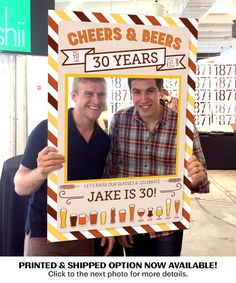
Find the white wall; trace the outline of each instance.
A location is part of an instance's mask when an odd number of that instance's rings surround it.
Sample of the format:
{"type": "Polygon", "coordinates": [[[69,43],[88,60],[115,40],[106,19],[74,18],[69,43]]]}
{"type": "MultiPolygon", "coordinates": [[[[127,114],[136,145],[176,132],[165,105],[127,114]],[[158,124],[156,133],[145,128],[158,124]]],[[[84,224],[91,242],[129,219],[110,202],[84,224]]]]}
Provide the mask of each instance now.
{"type": "Polygon", "coordinates": [[[47,118],[47,74],[48,70],[47,61],[47,57],[18,55],[0,54],[0,131],[1,135],[0,144],[0,172],[1,172],[4,161],[12,157],[23,153],[26,143],[27,137],[35,126],[42,120],[47,118]]]}
{"type": "Polygon", "coordinates": [[[0,131],[1,135],[0,144],[0,170],[1,170],[3,162],[10,157],[14,156],[14,141],[15,137],[14,132],[15,119],[14,112],[15,105],[14,100],[14,88],[15,66],[15,57],[12,55],[6,55],[0,54],[0,67],[1,65],[0,72],[0,131]]]}
{"type": "Polygon", "coordinates": [[[28,121],[27,129],[28,135],[32,131],[35,126],[41,121],[47,118],[47,111],[48,107],[47,100],[47,82],[48,68],[47,57],[41,56],[27,56],[27,123],[28,121]]]}

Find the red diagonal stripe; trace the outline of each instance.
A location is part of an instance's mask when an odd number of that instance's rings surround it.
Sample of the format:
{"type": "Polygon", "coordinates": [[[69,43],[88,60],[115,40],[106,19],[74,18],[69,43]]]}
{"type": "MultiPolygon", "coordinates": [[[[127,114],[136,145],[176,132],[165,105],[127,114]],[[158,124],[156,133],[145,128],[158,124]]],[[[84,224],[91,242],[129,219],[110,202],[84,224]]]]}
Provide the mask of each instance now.
{"type": "Polygon", "coordinates": [[[87,239],[84,235],[79,232],[71,232],[72,236],[73,235],[78,239],[87,239]]]}
{"type": "MultiPolygon", "coordinates": [[[[190,190],[191,188],[191,183],[184,175],[184,183],[190,190]]],[[[185,169],[186,167],[186,162],[185,164],[185,169]]]]}
{"type": "Polygon", "coordinates": [[[97,238],[101,238],[105,236],[103,235],[99,232],[100,231],[93,229],[95,230],[89,230],[89,231],[93,236],[97,238]]]}
{"type": "Polygon", "coordinates": [[[47,205],[47,212],[53,219],[57,220],[57,212],[49,205],[47,205]]]}
{"type": "Polygon", "coordinates": [[[48,18],[48,24],[55,32],[56,33],[58,34],[58,25],[49,15],[48,18]]]}
{"type": "Polygon", "coordinates": [[[49,187],[48,186],[48,191],[47,192],[49,197],[55,201],[56,203],[57,201],[57,194],[49,187]]]}
{"type": "Polygon", "coordinates": [[[185,219],[189,222],[190,222],[190,215],[183,207],[182,212],[182,214],[185,219]]]}
{"type": "Polygon", "coordinates": [[[195,91],[195,83],[191,77],[189,75],[188,78],[188,83],[193,90],[195,91]]]}
{"type": "Polygon", "coordinates": [[[185,158],[184,161],[184,167],[187,168],[188,162],[185,158]]]}
{"type": "Polygon", "coordinates": [[[48,139],[56,148],[58,144],[58,141],[56,137],[48,130],[48,139]]]}
{"type": "Polygon", "coordinates": [[[173,224],[180,230],[186,229],[186,227],[180,222],[174,222],[173,224]]]}
{"type": "Polygon", "coordinates": [[[160,22],[157,20],[155,16],[146,16],[146,18],[150,21],[152,25],[156,25],[161,26],[160,22]]]}
{"type": "Polygon", "coordinates": [[[196,73],[196,65],[189,57],[188,64],[188,65],[193,72],[196,73]]]}
{"type": "Polygon", "coordinates": [[[125,229],[129,234],[134,235],[138,233],[130,226],[127,226],[122,228],[125,229]]]}
{"type": "Polygon", "coordinates": [[[56,80],[49,74],[48,75],[48,82],[57,92],[58,90],[58,84],[56,80]]]}
{"type": "Polygon", "coordinates": [[[197,40],[198,35],[198,31],[197,30],[192,24],[189,20],[190,19],[184,18],[180,18],[180,19],[184,24],[190,31],[197,40]]]}
{"type": "Polygon", "coordinates": [[[104,16],[102,13],[94,12],[93,14],[99,21],[100,22],[105,23],[109,23],[109,22],[104,16]]]}
{"type": "Polygon", "coordinates": [[[186,135],[191,139],[189,140],[193,140],[193,133],[186,125],[185,130],[186,135]]]}
{"type": "Polygon", "coordinates": [[[150,226],[148,225],[141,225],[141,226],[146,232],[151,233],[156,231],[150,226]]]}
{"type": "Polygon", "coordinates": [[[194,121],[194,118],[193,113],[192,115],[188,109],[186,111],[187,120],[188,118],[190,122],[191,121],[193,125],[194,121]]]}
{"type": "Polygon", "coordinates": [[[144,25],[144,24],[141,20],[137,15],[128,15],[133,22],[137,25],[144,25]]]}
{"type": "Polygon", "coordinates": [[[48,101],[50,104],[51,105],[57,110],[58,110],[58,102],[49,92],[48,94],[48,101]]]}
{"type": "Polygon", "coordinates": [[[82,12],[80,12],[74,11],[74,14],[83,22],[91,22],[91,20],[82,12]]]}
{"type": "Polygon", "coordinates": [[[48,44],[58,55],[58,45],[49,35],[48,38],[48,44]]]}

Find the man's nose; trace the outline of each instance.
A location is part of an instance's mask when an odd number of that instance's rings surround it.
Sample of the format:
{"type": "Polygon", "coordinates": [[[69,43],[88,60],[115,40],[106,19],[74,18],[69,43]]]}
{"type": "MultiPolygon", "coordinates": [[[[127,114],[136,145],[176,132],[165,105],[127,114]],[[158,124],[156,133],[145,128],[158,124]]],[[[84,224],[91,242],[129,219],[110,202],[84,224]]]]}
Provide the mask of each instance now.
{"type": "Polygon", "coordinates": [[[147,95],[145,91],[142,91],[140,97],[142,101],[145,101],[147,99],[147,95]]]}

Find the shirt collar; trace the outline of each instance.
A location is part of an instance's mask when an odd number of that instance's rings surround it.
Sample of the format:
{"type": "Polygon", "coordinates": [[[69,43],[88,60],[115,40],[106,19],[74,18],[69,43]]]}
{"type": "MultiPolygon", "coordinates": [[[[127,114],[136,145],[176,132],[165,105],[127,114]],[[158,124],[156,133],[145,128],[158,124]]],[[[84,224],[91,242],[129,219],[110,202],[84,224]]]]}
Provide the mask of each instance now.
{"type": "MultiPolygon", "coordinates": [[[[73,108],[70,108],[68,112],[68,122],[69,128],[73,131],[77,133],[79,132],[77,128],[76,127],[75,122],[73,118],[72,112],[73,108]]],[[[95,122],[94,127],[93,135],[94,135],[102,131],[102,130],[98,124],[99,123],[95,122]]]]}

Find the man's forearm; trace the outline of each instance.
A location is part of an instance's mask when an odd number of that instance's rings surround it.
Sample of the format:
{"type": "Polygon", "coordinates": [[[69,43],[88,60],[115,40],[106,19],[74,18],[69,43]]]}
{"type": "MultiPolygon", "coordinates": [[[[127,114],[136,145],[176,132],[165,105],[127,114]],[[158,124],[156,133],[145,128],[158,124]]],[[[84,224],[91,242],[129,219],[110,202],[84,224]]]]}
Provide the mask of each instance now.
{"type": "Polygon", "coordinates": [[[38,172],[38,168],[31,170],[25,167],[23,167],[21,166],[17,172],[14,179],[15,186],[15,190],[17,194],[22,195],[30,195],[36,191],[38,190],[38,189],[43,183],[46,179],[47,177],[44,176],[38,172]]]}

